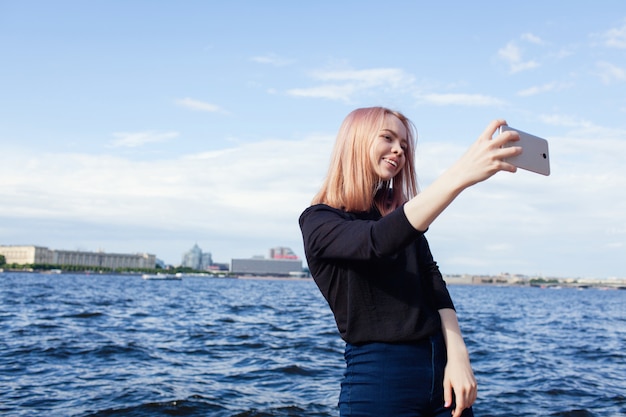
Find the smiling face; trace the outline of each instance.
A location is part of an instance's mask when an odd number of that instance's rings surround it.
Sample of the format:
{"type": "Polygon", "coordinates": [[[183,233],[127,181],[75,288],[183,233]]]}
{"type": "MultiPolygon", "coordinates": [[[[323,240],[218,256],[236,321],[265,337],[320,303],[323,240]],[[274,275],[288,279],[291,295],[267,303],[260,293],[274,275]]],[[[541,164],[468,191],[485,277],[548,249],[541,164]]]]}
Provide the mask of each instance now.
{"type": "Polygon", "coordinates": [[[387,114],[384,119],[384,122],[376,137],[372,143],[370,150],[370,158],[375,172],[381,180],[386,181],[390,180],[400,172],[404,166],[406,161],[406,152],[408,148],[407,133],[405,126],[395,115],[387,114]]]}

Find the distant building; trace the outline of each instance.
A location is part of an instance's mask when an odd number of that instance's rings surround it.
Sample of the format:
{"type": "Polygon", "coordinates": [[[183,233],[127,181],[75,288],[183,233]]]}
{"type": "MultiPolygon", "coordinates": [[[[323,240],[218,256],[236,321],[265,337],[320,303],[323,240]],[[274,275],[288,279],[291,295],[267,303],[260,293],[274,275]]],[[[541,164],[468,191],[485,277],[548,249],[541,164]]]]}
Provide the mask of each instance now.
{"type": "Polygon", "coordinates": [[[196,244],[187,252],[183,256],[181,266],[191,268],[195,270],[208,270],[213,264],[212,257],[211,253],[203,252],[200,247],[196,244]]]}
{"type": "Polygon", "coordinates": [[[6,264],[15,264],[19,265],[30,264],[53,264],[53,251],[52,251],[45,247],[33,246],[20,246],[14,245],[12,246],[0,246],[0,255],[4,255],[6,264]]]}
{"type": "Polygon", "coordinates": [[[8,264],[16,264],[20,265],[31,264],[41,264],[94,267],[109,268],[154,268],[156,263],[156,256],[149,254],[119,254],[100,252],[57,250],[50,249],[46,247],[32,246],[0,246],[0,254],[5,256],[5,262],[8,264]]]}
{"type": "Polygon", "coordinates": [[[302,260],[282,259],[248,258],[250,259],[232,259],[231,264],[231,271],[233,274],[246,275],[271,276],[288,276],[302,272],[302,260]]]}
{"type": "Polygon", "coordinates": [[[270,249],[270,259],[298,259],[298,257],[290,248],[286,247],[276,247],[270,249]]]}
{"type": "Polygon", "coordinates": [[[233,274],[246,275],[269,276],[290,276],[302,274],[303,269],[302,262],[289,248],[279,247],[270,249],[270,258],[256,257],[245,259],[231,259],[231,271],[233,274]]]}
{"type": "Polygon", "coordinates": [[[226,272],[230,270],[229,265],[228,263],[216,263],[214,262],[208,269],[209,271],[216,272],[226,272]]]}

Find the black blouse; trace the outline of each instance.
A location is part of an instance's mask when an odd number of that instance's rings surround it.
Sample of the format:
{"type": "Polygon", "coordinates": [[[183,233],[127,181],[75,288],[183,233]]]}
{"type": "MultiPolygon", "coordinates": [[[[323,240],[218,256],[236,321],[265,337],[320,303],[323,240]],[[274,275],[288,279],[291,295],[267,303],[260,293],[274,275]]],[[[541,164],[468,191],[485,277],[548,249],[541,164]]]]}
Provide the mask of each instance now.
{"type": "Polygon", "coordinates": [[[408,342],[420,340],[440,330],[441,325],[438,309],[454,307],[444,281],[423,233],[413,228],[401,207],[383,217],[377,210],[361,213],[346,212],[323,204],[308,207],[301,215],[299,221],[303,237],[305,253],[310,271],[316,283],[332,310],[341,336],[345,341],[354,344],[373,342],[408,342]]]}

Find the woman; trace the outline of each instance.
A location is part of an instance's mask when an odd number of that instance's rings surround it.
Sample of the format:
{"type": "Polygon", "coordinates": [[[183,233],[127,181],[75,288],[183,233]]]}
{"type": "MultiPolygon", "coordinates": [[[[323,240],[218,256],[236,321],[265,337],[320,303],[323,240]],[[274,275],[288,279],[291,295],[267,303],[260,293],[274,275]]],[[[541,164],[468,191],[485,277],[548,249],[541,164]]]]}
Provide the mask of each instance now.
{"type": "Polygon", "coordinates": [[[473,416],[471,406],[476,399],[477,387],[452,301],[424,235],[430,225],[463,190],[501,171],[515,172],[516,168],[503,160],[521,152],[519,147],[501,148],[504,143],[519,139],[516,132],[507,132],[491,139],[497,128],[506,123],[501,120],[492,122],[478,139],[456,163],[423,192],[417,193],[414,158],[415,137],[413,124],[403,114],[381,107],[356,109],[346,117],[338,133],[327,177],[318,193],[299,219],[308,266],[316,283],[332,310],[340,334],[346,343],[345,355],[346,367],[339,400],[340,416],[473,416]]]}

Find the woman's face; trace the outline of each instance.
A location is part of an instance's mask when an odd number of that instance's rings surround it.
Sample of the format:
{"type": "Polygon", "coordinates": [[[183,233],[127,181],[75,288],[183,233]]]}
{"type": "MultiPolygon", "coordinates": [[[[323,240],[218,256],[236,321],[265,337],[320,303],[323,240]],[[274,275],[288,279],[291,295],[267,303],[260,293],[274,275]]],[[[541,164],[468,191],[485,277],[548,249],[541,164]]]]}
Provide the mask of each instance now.
{"type": "Polygon", "coordinates": [[[405,165],[406,159],[405,153],[408,147],[406,128],[400,120],[394,115],[386,114],[382,128],[379,131],[370,149],[370,158],[373,165],[374,172],[378,175],[381,180],[385,181],[389,180],[399,173],[405,165]]]}

